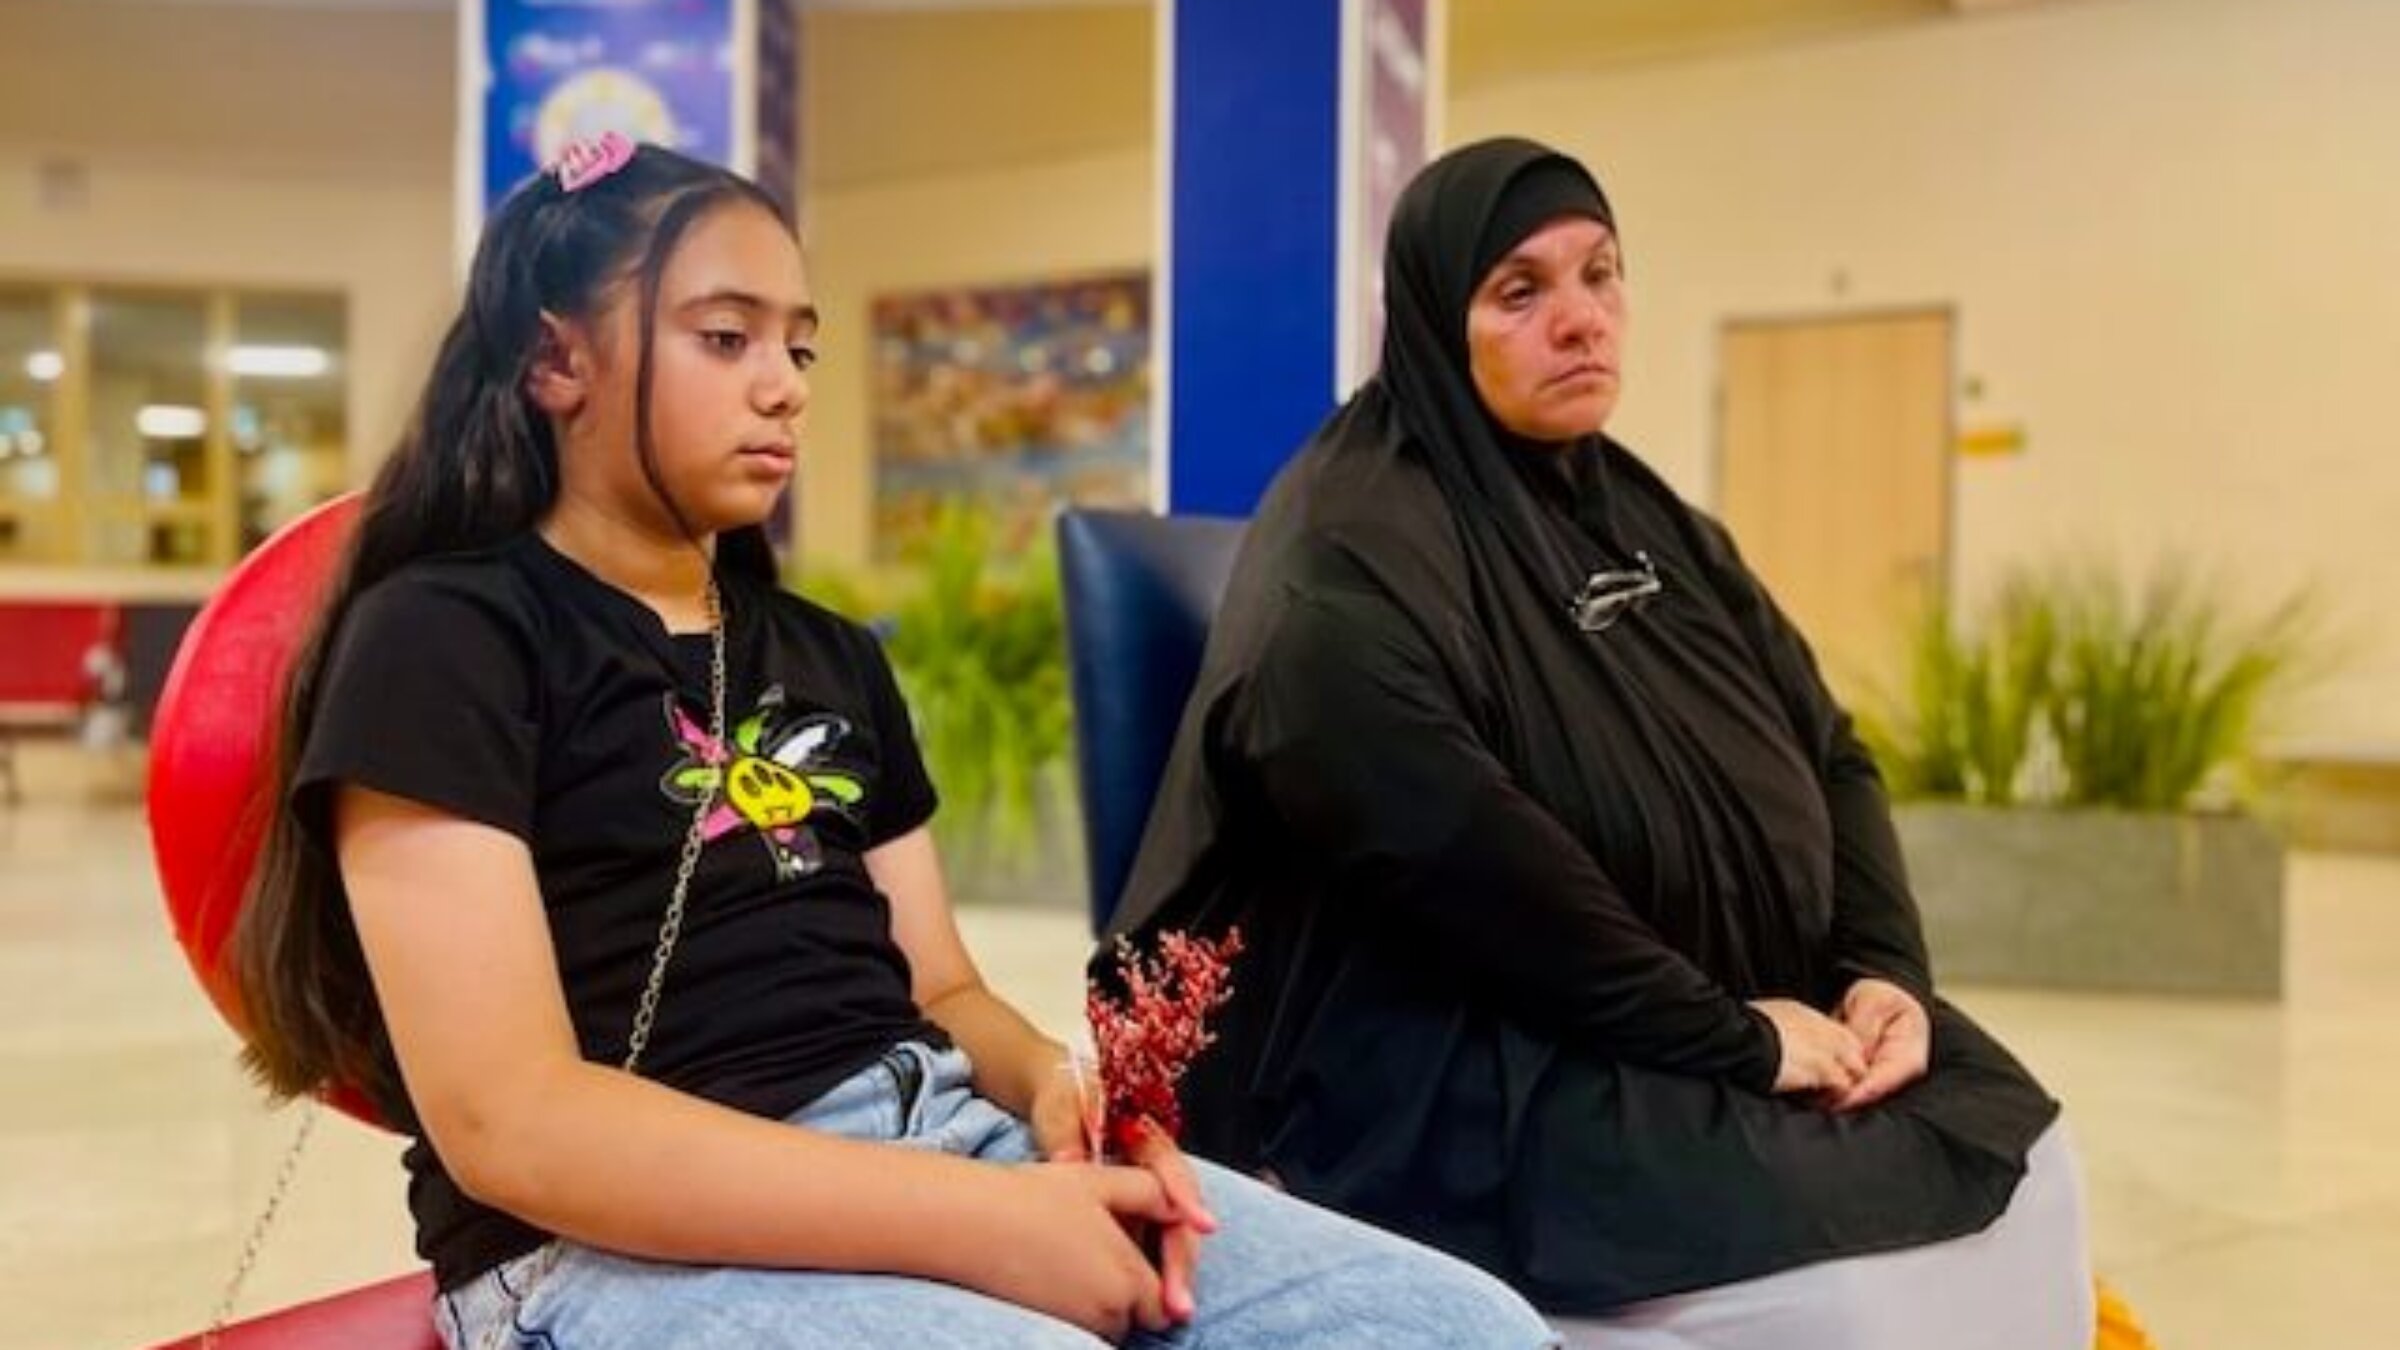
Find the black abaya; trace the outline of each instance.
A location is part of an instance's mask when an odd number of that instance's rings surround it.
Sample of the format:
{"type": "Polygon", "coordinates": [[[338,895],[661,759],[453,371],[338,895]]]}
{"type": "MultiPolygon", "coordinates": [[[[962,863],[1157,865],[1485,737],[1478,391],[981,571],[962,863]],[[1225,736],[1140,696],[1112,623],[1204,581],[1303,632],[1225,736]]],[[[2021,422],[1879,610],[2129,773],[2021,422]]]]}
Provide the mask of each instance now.
{"type": "Polygon", "coordinates": [[[1528,142],[1499,141],[1445,156],[1402,196],[1391,231],[1383,369],[1282,472],[1250,528],[1114,928],[1126,934],[1242,924],[1249,943],[1220,1034],[1187,1083],[1187,1146],[1238,1166],[1268,1168],[1296,1193],[1460,1253],[1557,1311],[1575,1312],[1974,1231],[1998,1216],[2056,1106],[2004,1049],[1936,997],[1880,781],[1800,641],[1719,528],[1603,436],[1560,448],[1516,443],[1485,415],[1466,370],[1463,325],[1478,237],[1510,182],[1529,167],[1582,169],[1528,142]],[[1891,979],[1927,1004],[1934,1026],[1931,1073],[1881,1104],[1842,1116],[1770,1092],[1780,1052],[1772,1027],[1746,1000],[1780,995],[1827,1008],[1861,975],[1891,979]],[[1587,575],[1647,557],[1663,587],[1598,633],[1577,626],[1569,602],[1587,575]]]}

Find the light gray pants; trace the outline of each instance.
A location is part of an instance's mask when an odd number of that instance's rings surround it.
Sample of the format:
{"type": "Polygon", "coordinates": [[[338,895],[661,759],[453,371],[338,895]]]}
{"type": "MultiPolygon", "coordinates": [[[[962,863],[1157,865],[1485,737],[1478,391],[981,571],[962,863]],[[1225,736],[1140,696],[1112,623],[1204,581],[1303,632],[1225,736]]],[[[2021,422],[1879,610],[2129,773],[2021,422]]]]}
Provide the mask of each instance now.
{"type": "Polygon", "coordinates": [[[2031,1149],[2026,1173],[2004,1213],[1981,1232],[1921,1247],[1823,1262],[1741,1282],[1631,1304],[1606,1317],[1555,1321],[1572,1350],[1922,1350],[2090,1350],[2096,1317],[2080,1176],[2063,1121],[2053,1123],[2031,1149]]]}

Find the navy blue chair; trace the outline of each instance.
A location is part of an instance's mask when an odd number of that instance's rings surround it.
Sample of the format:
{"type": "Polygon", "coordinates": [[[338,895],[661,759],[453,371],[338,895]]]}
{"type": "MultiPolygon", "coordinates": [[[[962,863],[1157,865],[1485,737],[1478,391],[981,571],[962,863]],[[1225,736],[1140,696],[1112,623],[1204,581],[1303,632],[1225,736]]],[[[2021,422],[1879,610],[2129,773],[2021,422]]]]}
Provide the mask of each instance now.
{"type": "Polygon", "coordinates": [[[1177,730],[1198,673],[1209,627],[1231,571],[1245,523],[1222,518],[1072,509],[1059,516],[1057,526],[1094,933],[1103,932],[1125,885],[1177,730]]]}

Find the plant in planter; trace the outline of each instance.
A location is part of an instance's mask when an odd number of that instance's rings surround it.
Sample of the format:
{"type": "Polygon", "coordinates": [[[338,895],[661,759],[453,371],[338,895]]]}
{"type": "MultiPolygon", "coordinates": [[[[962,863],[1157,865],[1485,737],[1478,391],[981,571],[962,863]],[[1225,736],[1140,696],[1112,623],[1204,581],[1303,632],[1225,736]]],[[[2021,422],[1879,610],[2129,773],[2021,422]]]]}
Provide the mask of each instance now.
{"type": "Polygon", "coordinates": [[[1971,622],[1938,608],[1923,614],[1912,636],[1906,694],[1881,701],[1860,723],[1899,804],[1894,810],[1937,962],[1952,976],[2043,984],[2274,995],[2282,988],[2281,844],[2249,811],[2258,784],[2250,756],[2263,716],[2295,687],[2313,640],[2308,599],[2298,596],[2246,620],[2214,604],[2188,568],[2168,566],[2136,593],[2104,569],[2018,571],[1971,622]]]}
{"type": "Polygon", "coordinates": [[[1880,707],[1862,712],[1859,725],[1895,798],[1951,798],[1983,803],[2016,801],[2023,789],[2019,781],[2034,746],[2038,722],[2051,693],[2058,621],[2055,605],[2031,579],[2018,577],[2005,584],[1978,632],[1970,636],[1947,605],[1928,605],[1910,632],[1906,699],[1885,699],[1880,707]]]}
{"type": "Polygon", "coordinates": [[[1038,532],[1013,551],[1002,547],[989,515],[970,506],[953,503],[941,506],[891,574],[874,576],[811,568],[798,588],[879,632],[912,712],[922,751],[943,803],[934,823],[963,898],[988,898],[1033,886],[1061,903],[1080,903],[1076,853],[1057,817],[1072,805],[1069,759],[1071,728],[1063,612],[1056,561],[1045,532],[1038,532]]]}

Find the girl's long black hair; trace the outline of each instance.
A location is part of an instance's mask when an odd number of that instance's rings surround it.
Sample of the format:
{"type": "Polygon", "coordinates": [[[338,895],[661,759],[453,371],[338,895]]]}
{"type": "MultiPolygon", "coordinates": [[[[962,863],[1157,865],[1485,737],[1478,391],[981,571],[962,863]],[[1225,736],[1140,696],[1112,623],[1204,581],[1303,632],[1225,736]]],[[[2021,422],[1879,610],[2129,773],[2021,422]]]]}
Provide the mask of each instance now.
{"type": "MultiPolygon", "coordinates": [[[[527,383],[544,338],[543,315],[589,320],[631,282],[640,303],[636,445],[643,473],[674,519],[692,532],[658,472],[649,426],[656,298],[663,268],[688,229],[712,210],[737,202],[764,209],[791,226],[772,198],[735,173],[646,144],[617,172],[569,193],[547,172],[516,188],[486,223],[471,269],[463,305],[444,337],[405,433],[364,497],[352,539],[287,683],[275,759],[257,806],[271,813],[256,871],[230,939],[230,968],[242,1001],[247,1064],[277,1098],[348,1085],[385,1112],[406,1109],[398,1076],[329,840],[313,836],[290,807],[289,791],[319,705],[329,648],[357,597],[418,558],[487,547],[532,529],[554,504],[559,488],[558,453],[547,417],[529,399],[527,383]]],[[[776,564],[763,526],[726,530],[716,540],[720,565],[772,581],[776,564]]]]}

